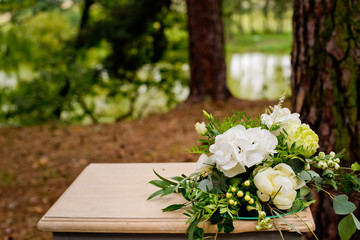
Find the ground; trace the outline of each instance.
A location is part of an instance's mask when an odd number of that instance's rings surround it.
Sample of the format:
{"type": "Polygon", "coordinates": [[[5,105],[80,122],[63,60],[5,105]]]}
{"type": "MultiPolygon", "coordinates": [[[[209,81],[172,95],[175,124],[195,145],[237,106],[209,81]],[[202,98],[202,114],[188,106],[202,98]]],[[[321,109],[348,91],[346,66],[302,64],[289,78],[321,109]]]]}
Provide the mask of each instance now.
{"type": "Polygon", "coordinates": [[[203,109],[217,117],[231,116],[233,109],[240,112],[246,110],[248,115],[257,116],[276,101],[246,101],[232,98],[228,100],[215,103],[210,102],[200,103],[185,102],[166,114],[154,115],[142,120],[130,121],[108,124],[101,124],[81,126],[67,126],[51,125],[13,128],[7,127],[0,128],[0,240],[11,239],[52,239],[50,234],[36,230],[36,224],[45,213],[84,168],[88,163],[159,162],[189,162],[196,161],[198,156],[185,152],[193,145],[197,145],[199,137],[193,127],[196,122],[205,120],[202,114],[203,109]]]}

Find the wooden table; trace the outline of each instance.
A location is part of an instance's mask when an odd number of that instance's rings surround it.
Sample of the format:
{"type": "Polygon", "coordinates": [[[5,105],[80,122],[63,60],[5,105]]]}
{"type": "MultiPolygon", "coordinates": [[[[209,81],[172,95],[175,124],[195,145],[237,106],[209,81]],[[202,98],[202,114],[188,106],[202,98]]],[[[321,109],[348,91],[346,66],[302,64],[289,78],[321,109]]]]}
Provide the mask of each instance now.
{"type": "MultiPolygon", "coordinates": [[[[157,198],[147,201],[147,196],[159,189],[147,183],[157,178],[152,170],[156,170],[161,176],[172,177],[193,172],[194,163],[136,163],[134,164],[91,164],[85,169],[37,224],[39,230],[53,232],[54,240],[88,239],[188,239],[185,235],[187,217],[180,211],[162,213],[161,209],[171,204],[185,202],[180,195],[172,194],[161,198],[157,198]]],[[[268,240],[279,239],[279,232],[275,228],[269,231],[250,233],[255,230],[256,221],[237,221],[233,223],[235,227],[234,234],[220,235],[218,239],[233,239],[241,237],[241,239],[254,239],[254,234],[260,240],[262,236],[268,240]]],[[[294,215],[284,217],[301,232],[309,232],[308,228],[294,215]]],[[[300,235],[296,233],[291,233],[291,229],[279,219],[280,228],[288,232],[284,232],[286,239],[300,239],[300,235]]],[[[299,214],[309,227],[313,230],[315,226],[310,210],[308,209],[299,214]]],[[[217,233],[217,226],[206,223],[203,226],[206,233],[217,233]]]]}

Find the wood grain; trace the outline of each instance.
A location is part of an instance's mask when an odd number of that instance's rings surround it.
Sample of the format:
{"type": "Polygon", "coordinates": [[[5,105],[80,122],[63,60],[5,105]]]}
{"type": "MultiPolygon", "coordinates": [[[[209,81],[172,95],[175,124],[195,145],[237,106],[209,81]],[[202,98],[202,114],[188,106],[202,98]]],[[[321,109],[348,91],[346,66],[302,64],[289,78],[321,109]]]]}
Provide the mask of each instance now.
{"type": "MultiPolygon", "coordinates": [[[[192,173],[194,169],[194,163],[135,163],[133,164],[90,164],[79,176],[37,224],[38,229],[43,231],[58,232],[129,233],[185,233],[187,217],[183,215],[183,210],[163,213],[161,209],[171,204],[185,202],[181,195],[173,194],[160,198],[155,198],[148,201],[146,200],[149,195],[158,189],[147,182],[157,178],[153,172],[153,169],[165,177],[170,177],[192,173]]],[[[248,232],[255,231],[256,221],[248,221],[236,220],[234,224],[235,228],[234,233],[248,232]]],[[[309,232],[308,228],[297,216],[289,215],[284,218],[302,232],[309,232]]],[[[310,210],[306,209],[298,214],[313,231],[315,226],[310,210]]],[[[206,233],[217,233],[217,226],[206,223],[202,223],[206,233]]],[[[281,229],[288,231],[292,230],[278,218],[281,229]]],[[[271,231],[278,231],[274,227],[271,231]]]]}

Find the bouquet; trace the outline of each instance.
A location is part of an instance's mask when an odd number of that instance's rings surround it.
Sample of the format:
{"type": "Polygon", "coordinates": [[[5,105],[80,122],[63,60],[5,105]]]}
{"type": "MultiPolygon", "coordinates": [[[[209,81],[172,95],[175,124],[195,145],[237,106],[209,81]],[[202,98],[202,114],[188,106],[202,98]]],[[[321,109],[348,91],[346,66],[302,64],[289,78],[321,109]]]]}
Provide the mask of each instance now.
{"type": "Polygon", "coordinates": [[[257,225],[255,230],[260,231],[264,229],[278,228],[282,236],[275,217],[279,217],[295,231],[299,232],[283,218],[283,214],[298,212],[315,202],[312,190],[325,191],[333,200],[333,207],[335,212],[340,215],[346,215],[340,222],[338,228],[339,235],[343,239],[350,239],[356,229],[360,230],[360,223],[353,213],[356,207],[349,199],[347,195],[354,191],[360,192],[360,180],[356,173],[360,168],[359,163],[354,163],[349,169],[341,166],[341,159],[343,152],[326,154],[322,152],[317,152],[319,139],[316,133],[307,125],[301,122],[299,115],[282,106],[283,98],[279,103],[257,118],[246,117],[244,112],[240,113],[235,111],[233,116],[229,116],[223,121],[215,119],[213,115],[203,111],[204,115],[208,122],[196,123],[195,127],[197,132],[202,136],[200,147],[194,146],[188,151],[200,155],[195,167],[195,172],[187,176],[183,174],[169,179],[162,177],[154,171],[160,179],[149,182],[161,189],[152,194],[148,199],[158,196],[163,196],[174,193],[182,194],[185,202],[165,207],[163,211],[174,211],[182,208],[186,209],[185,215],[189,217],[187,232],[189,239],[204,239],[204,230],[198,226],[201,221],[208,221],[217,225],[219,232],[231,233],[234,229],[233,221],[242,217],[257,217],[257,225]],[[327,191],[329,187],[342,194],[336,196],[327,191]],[[274,216],[275,226],[270,222],[274,216]]]}

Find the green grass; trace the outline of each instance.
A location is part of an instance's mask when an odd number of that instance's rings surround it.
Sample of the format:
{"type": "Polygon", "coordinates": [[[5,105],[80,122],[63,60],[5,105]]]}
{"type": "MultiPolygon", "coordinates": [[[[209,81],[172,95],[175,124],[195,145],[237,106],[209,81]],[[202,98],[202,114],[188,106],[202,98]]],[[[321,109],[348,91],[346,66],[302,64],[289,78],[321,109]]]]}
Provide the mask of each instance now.
{"type": "Polygon", "coordinates": [[[236,53],[253,52],[257,52],[279,54],[288,54],[291,52],[292,44],[292,35],[289,31],[284,33],[258,33],[254,34],[248,33],[239,33],[226,40],[225,48],[227,54],[236,53]]]}

